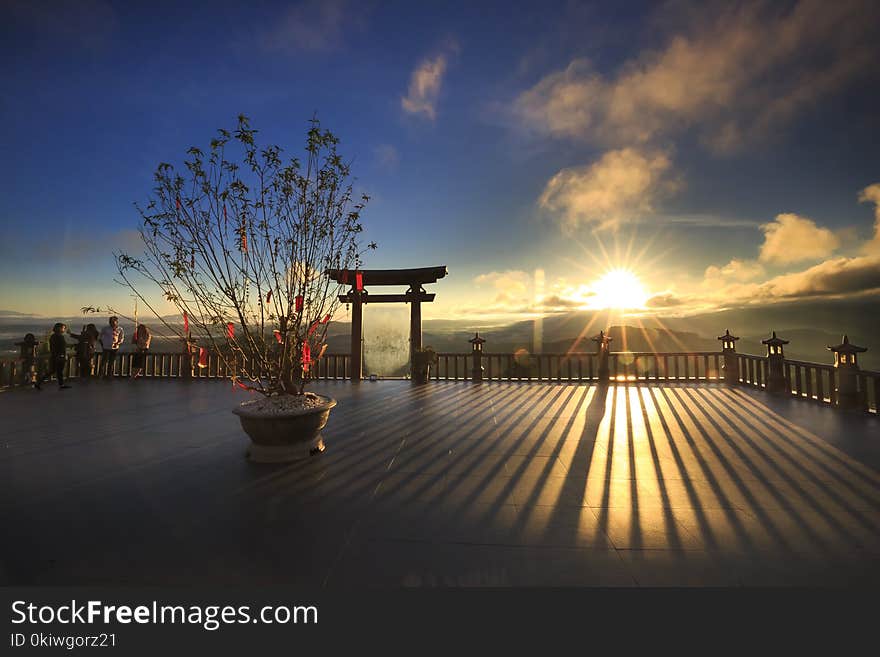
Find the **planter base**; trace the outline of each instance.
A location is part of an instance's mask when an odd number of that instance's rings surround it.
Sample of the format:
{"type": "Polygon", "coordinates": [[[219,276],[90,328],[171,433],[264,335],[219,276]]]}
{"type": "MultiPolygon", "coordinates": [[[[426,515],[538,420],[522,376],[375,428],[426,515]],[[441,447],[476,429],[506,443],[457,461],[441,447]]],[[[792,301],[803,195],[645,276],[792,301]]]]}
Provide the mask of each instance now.
{"type": "Polygon", "coordinates": [[[307,459],[312,456],[322,453],[326,447],[320,435],[313,440],[291,445],[264,445],[251,443],[246,452],[246,456],[251,462],[262,463],[281,463],[307,459]]]}
{"type": "Polygon", "coordinates": [[[336,406],[336,401],[329,397],[309,393],[309,398],[303,408],[296,408],[304,399],[292,404],[290,399],[273,402],[246,402],[232,411],[238,415],[243,429],[251,439],[246,455],[249,461],[263,463],[280,463],[306,459],[310,456],[323,452],[325,448],[321,433],[328,420],[332,408],[336,406]]]}

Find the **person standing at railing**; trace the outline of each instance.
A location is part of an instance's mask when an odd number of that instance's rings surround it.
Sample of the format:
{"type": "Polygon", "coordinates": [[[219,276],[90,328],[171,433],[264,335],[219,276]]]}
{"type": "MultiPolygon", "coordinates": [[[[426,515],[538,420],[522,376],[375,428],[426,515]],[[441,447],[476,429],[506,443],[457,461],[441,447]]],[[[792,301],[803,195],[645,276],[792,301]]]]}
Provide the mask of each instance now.
{"type": "Polygon", "coordinates": [[[141,376],[145,366],[146,357],[149,352],[152,337],[147,326],[141,324],[136,328],[133,340],[136,350],[133,365],[133,372],[130,378],[133,380],[141,376]]]}
{"type": "MultiPolygon", "coordinates": [[[[53,332],[49,340],[51,369],[53,369],[59,385],[59,389],[69,389],[71,386],[64,384],[64,373],[67,357],[67,344],[64,334],[68,327],[62,323],[56,323],[53,328],[53,332]]],[[[34,387],[40,391],[42,382],[50,378],[51,373],[47,371],[38,377],[34,387]]]]}
{"type": "Polygon", "coordinates": [[[69,334],[74,338],[78,340],[76,347],[77,356],[80,377],[87,378],[91,376],[94,356],[96,352],[96,347],[99,336],[97,329],[94,324],[90,324],[84,326],[80,334],[69,334]]]}
{"type": "Polygon", "coordinates": [[[20,357],[22,361],[22,384],[34,384],[36,372],[35,366],[37,362],[37,350],[40,343],[35,337],[33,333],[27,333],[21,342],[15,343],[15,345],[20,347],[20,357]]]}
{"type": "Polygon", "coordinates": [[[115,362],[118,351],[124,341],[124,330],[119,325],[118,317],[114,316],[109,318],[108,323],[101,331],[99,340],[102,346],[102,368],[104,375],[112,377],[114,373],[115,362]]]}

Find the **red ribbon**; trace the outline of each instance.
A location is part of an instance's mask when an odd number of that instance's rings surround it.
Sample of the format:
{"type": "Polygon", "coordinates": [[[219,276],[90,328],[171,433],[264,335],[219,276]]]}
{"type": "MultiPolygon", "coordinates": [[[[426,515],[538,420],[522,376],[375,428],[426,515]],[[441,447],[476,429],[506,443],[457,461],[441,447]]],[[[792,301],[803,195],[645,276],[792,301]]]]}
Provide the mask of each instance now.
{"type": "Polygon", "coordinates": [[[323,324],[325,324],[329,322],[331,317],[328,313],[321,322],[323,324]]]}
{"type": "Polygon", "coordinates": [[[302,295],[297,295],[295,298],[295,310],[296,312],[300,312],[303,310],[304,300],[302,295]]]}
{"type": "Polygon", "coordinates": [[[248,251],[247,238],[246,233],[243,229],[242,233],[241,246],[242,252],[247,253],[248,251]]]}
{"type": "Polygon", "coordinates": [[[273,331],[276,340],[279,344],[282,343],[282,339],[281,332],[277,329],[273,331]]]}
{"type": "Polygon", "coordinates": [[[199,357],[198,366],[201,368],[206,368],[208,365],[207,361],[208,353],[207,348],[199,347],[199,357]]]}
{"type": "Polygon", "coordinates": [[[234,325],[232,322],[228,322],[226,327],[227,329],[227,337],[232,340],[235,336],[234,325]]]}
{"type": "Polygon", "coordinates": [[[188,315],[185,311],[183,314],[184,328],[185,333],[188,334],[189,332],[189,320],[188,315]]]}
{"type": "Polygon", "coordinates": [[[307,334],[311,336],[317,328],[321,323],[322,322],[316,321],[311,324],[307,334]]]}
{"type": "Polygon", "coordinates": [[[357,272],[356,275],[356,290],[361,291],[363,290],[363,275],[361,272],[357,272]]]}
{"type": "Polygon", "coordinates": [[[307,342],[303,344],[302,353],[302,361],[304,366],[308,365],[311,361],[311,352],[309,344],[307,342]]]}
{"type": "Polygon", "coordinates": [[[241,382],[236,380],[235,382],[237,386],[245,390],[248,390],[248,387],[244,384],[241,382]]]}

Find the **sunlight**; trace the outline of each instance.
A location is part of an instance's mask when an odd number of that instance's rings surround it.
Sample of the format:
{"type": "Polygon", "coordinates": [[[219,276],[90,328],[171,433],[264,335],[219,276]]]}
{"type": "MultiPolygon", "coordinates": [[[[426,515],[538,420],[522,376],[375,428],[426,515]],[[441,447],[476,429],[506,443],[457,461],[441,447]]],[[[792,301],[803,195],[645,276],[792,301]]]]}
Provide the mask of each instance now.
{"type": "Polygon", "coordinates": [[[649,296],[638,277],[630,270],[621,268],[608,271],[591,286],[593,295],[589,302],[590,307],[598,309],[632,309],[643,308],[649,296]]]}

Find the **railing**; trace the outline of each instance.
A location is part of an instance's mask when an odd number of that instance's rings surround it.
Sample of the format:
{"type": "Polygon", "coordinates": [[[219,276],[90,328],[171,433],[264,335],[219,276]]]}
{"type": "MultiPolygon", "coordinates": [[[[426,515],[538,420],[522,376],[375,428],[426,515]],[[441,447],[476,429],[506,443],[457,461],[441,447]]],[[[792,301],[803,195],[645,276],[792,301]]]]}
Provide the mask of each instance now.
{"type": "MultiPolygon", "coordinates": [[[[197,366],[197,359],[182,353],[151,352],[145,355],[143,376],[147,378],[185,378],[206,379],[229,378],[233,372],[218,353],[208,353],[205,367],[197,366]]],[[[313,377],[323,380],[349,379],[351,370],[349,354],[327,354],[313,364],[313,377]]],[[[1,359],[0,364],[0,388],[10,388],[30,384],[23,369],[22,359],[1,359]]],[[[122,353],[117,355],[113,368],[112,377],[126,377],[132,375],[134,353],[122,353]]],[[[64,373],[66,378],[77,378],[81,376],[78,359],[73,355],[67,355],[64,373]]],[[[35,368],[37,372],[54,373],[48,354],[37,358],[35,368]]],[[[105,367],[103,356],[100,352],[94,358],[93,376],[101,376],[105,367]]]]}
{"type": "MultiPolygon", "coordinates": [[[[839,372],[831,365],[785,359],[783,367],[783,371],[788,390],[793,397],[831,406],[838,406],[837,391],[839,384],[839,372]]],[[[764,390],[767,384],[768,368],[767,358],[743,354],[737,354],[739,365],[739,383],[764,390]]],[[[880,395],[880,372],[861,370],[856,375],[858,390],[861,403],[866,411],[877,414],[878,410],[878,395],[880,395]]]]}
{"type": "MultiPolygon", "coordinates": [[[[614,382],[723,382],[723,355],[719,352],[611,352],[608,358],[609,380],[614,382]]],[[[590,382],[599,381],[599,356],[594,353],[565,353],[528,354],[482,353],[483,381],[590,382]]],[[[784,372],[790,393],[793,397],[831,406],[837,406],[838,371],[830,365],[791,360],[784,360],[784,372]]],[[[157,352],[146,354],[143,375],[147,378],[182,378],[205,379],[229,378],[232,373],[218,353],[208,353],[205,367],[200,367],[185,354],[157,352]]],[[[431,374],[432,380],[467,381],[472,377],[473,353],[440,353],[431,374]]],[[[768,372],[767,358],[746,354],[737,354],[740,384],[760,389],[766,388],[768,372]]],[[[351,377],[351,360],[349,354],[328,354],[313,364],[313,376],[320,380],[345,380],[351,377]]],[[[861,370],[856,375],[860,399],[865,410],[877,415],[880,396],[880,372],[861,370]]],[[[21,359],[2,359],[0,363],[0,389],[26,385],[21,359]]],[[[127,377],[132,373],[134,353],[117,354],[112,376],[127,377]]],[[[70,354],[65,363],[65,378],[80,377],[78,359],[70,354]]],[[[37,363],[37,372],[50,372],[49,356],[41,356],[37,363]]],[[[99,375],[103,369],[103,357],[99,352],[94,359],[94,374],[99,375]]]]}
{"type": "MultiPolygon", "coordinates": [[[[723,378],[720,352],[610,352],[608,360],[610,379],[617,381],[717,381],[723,378]]],[[[599,377],[599,356],[594,353],[564,353],[522,354],[482,353],[483,380],[584,382],[597,381],[599,377]]],[[[473,353],[438,353],[438,365],[432,370],[432,378],[436,380],[470,380],[473,366],[473,353]]]]}

